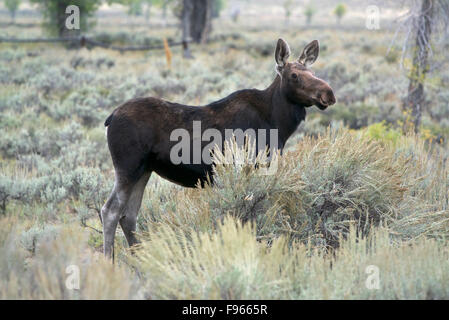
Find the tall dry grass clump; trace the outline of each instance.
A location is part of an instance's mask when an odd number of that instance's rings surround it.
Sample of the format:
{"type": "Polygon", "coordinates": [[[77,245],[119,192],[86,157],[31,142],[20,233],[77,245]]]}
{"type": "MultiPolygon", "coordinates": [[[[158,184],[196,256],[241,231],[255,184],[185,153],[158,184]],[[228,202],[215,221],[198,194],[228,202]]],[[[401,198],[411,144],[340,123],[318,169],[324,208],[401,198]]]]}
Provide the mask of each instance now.
{"type": "Polygon", "coordinates": [[[15,218],[7,217],[0,220],[0,299],[125,299],[142,298],[139,294],[137,278],[130,269],[122,265],[113,265],[103,258],[102,254],[93,252],[88,246],[88,232],[76,225],[69,225],[56,228],[40,227],[39,232],[27,225],[22,224],[15,218]],[[71,280],[70,276],[76,273],[79,269],[79,281],[71,280]]]}
{"type": "MultiPolygon", "coordinates": [[[[246,149],[231,146],[227,151],[236,161],[229,161],[229,157],[218,152],[215,156],[215,184],[204,189],[187,190],[163,188],[163,192],[151,194],[152,209],[164,194],[171,200],[164,201],[163,210],[144,211],[145,229],[155,231],[161,225],[169,225],[188,232],[213,231],[216,224],[227,214],[245,221],[253,221],[256,225],[258,239],[272,239],[286,234],[290,241],[297,240],[325,248],[338,247],[340,234],[346,234],[352,224],[361,235],[380,223],[397,228],[395,232],[405,237],[411,232],[409,227],[422,214],[429,218],[428,213],[440,210],[443,216],[447,214],[441,202],[447,192],[442,186],[448,183],[447,172],[439,157],[429,155],[424,146],[411,137],[403,139],[400,149],[356,132],[342,130],[338,132],[329,132],[316,138],[306,137],[277,161],[277,169],[267,176],[260,171],[267,159],[257,158],[255,163],[252,153],[246,149]],[[430,169],[439,166],[438,177],[430,169]],[[415,220],[410,220],[412,215],[416,215],[415,220]]],[[[444,227],[440,226],[440,231],[444,233],[444,227]]]]}
{"type": "Polygon", "coordinates": [[[447,246],[432,239],[422,239],[407,245],[391,245],[389,230],[380,228],[373,230],[364,237],[360,237],[354,228],[350,228],[345,238],[341,240],[339,249],[335,251],[335,255],[329,255],[313,249],[310,244],[297,243],[289,247],[285,236],[274,239],[268,247],[265,241],[257,241],[257,230],[248,223],[243,226],[241,220],[228,216],[217,227],[214,233],[202,232],[196,233],[190,238],[173,227],[165,225],[149,240],[145,240],[131,260],[145,277],[142,279],[146,297],[152,299],[448,299],[449,290],[446,284],[449,279],[449,254],[447,246]],[[378,276],[373,280],[370,276],[374,270],[378,276]]]}

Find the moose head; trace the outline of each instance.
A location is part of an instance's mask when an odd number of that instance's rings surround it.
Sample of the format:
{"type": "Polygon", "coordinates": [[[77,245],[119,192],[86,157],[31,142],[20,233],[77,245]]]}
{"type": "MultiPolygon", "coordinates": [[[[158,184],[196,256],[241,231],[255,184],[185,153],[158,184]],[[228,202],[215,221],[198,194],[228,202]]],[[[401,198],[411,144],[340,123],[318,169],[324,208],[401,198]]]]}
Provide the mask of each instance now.
{"type": "Polygon", "coordinates": [[[281,79],[281,89],[289,101],[300,106],[308,107],[315,105],[322,110],[326,109],[328,106],[333,105],[336,101],[333,91],[329,84],[314,75],[313,71],[308,68],[317,60],[319,53],[319,42],[315,40],[306,45],[302,53],[296,61],[292,62],[287,61],[291,52],[289,46],[285,40],[279,38],[275,52],[276,67],[276,71],[279,75],[281,79]]]}

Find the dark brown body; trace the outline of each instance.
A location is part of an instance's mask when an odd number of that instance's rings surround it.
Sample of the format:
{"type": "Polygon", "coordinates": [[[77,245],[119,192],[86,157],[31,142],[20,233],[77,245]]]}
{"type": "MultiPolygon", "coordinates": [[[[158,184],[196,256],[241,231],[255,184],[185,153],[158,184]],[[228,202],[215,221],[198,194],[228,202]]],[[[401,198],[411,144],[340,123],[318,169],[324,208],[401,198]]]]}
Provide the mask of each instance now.
{"type": "MultiPolygon", "coordinates": [[[[192,133],[192,127],[193,121],[201,121],[201,130],[212,128],[219,130],[225,138],[224,129],[278,129],[278,138],[277,145],[281,150],[290,136],[305,117],[306,113],[304,106],[296,105],[285,100],[279,90],[279,75],[271,87],[265,90],[250,89],[238,91],[223,99],[202,107],[182,105],[155,98],[142,98],[129,101],[116,109],[106,122],[108,126],[108,143],[115,169],[132,182],[138,180],[143,173],[148,171],[155,172],[162,177],[186,187],[194,187],[199,181],[204,182],[208,173],[211,174],[212,169],[210,165],[204,163],[198,164],[173,164],[170,158],[170,150],[178,142],[170,140],[170,134],[174,129],[183,128],[192,133]]],[[[269,135],[267,135],[267,145],[270,145],[269,135]]],[[[209,142],[205,141],[203,146],[209,142]]]]}
{"type": "MultiPolygon", "coordinates": [[[[174,164],[171,158],[170,152],[177,141],[170,141],[170,134],[177,129],[186,129],[190,134],[189,139],[193,139],[192,129],[194,121],[201,121],[201,131],[211,128],[218,130],[224,139],[226,129],[246,131],[248,129],[277,129],[277,141],[273,142],[268,134],[265,145],[272,146],[274,142],[278,149],[282,150],[287,140],[306,117],[306,108],[316,104],[321,110],[336,102],[331,88],[326,82],[314,76],[307,66],[315,61],[318,55],[318,42],[314,41],[307,45],[298,62],[286,63],[290,52],[287,44],[280,38],[275,52],[277,76],[271,85],[265,90],[248,89],[237,91],[225,98],[205,106],[191,106],[173,103],[156,98],[142,98],[130,100],[113,111],[106,121],[108,143],[115,170],[115,186],[101,213],[104,231],[104,248],[106,256],[111,256],[112,252],[115,230],[119,221],[130,246],[136,242],[134,235],[137,216],[145,187],[152,172],[156,172],[160,176],[182,186],[191,187],[204,183],[208,175],[212,178],[212,166],[202,161],[197,164],[190,160],[187,164],[174,164]]],[[[194,157],[192,148],[189,156],[194,157]]],[[[210,142],[204,141],[202,147],[210,142]]]]}

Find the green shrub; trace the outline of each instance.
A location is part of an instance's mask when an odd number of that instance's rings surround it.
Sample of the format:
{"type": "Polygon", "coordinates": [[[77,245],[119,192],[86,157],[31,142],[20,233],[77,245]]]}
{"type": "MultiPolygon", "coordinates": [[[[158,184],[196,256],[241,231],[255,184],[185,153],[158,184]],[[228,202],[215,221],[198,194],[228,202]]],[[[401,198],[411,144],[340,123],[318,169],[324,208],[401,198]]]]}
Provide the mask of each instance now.
{"type": "Polygon", "coordinates": [[[310,25],[312,21],[312,19],[316,12],[316,10],[313,6],[309,5],[305,8],[305,9],[304,13],[306,17],[306,21],[308,25],[310,25]]]}
{"type": "Polygon", "coordinates": [[[384,121],[382,122],[376,123],[369,126],[364,129],[364,131],[368,137],[375,139],[379,141],[387,143],[391,143],[395,145],[399,142],[402,136],[402,132],[397,129],[394,129],[387,126],[384,121]]]}
{"type": "Polygon", "coordinates": [[[398,61],[400,57],[400,54],[398,50],[390,50],[386,56],[385,55],[385,60],[390,64],[396,64],[398,61]]]}
{"type": "Polygon", "coordinates": [[[341,20],[346,13],[347,9],[346,10],[346,5],[342,4],[338,4],[334,10],[334,13],[337,19],[337,22],[340,23],[341,21],[341,20]]]}
{"type": "Polygon", "coordinates": [[[16,13],[20,5],[20,0],[4,0],[5,7],[7,8],[10,14],[12,21],[16,20],[15,19],[16,13]]]}

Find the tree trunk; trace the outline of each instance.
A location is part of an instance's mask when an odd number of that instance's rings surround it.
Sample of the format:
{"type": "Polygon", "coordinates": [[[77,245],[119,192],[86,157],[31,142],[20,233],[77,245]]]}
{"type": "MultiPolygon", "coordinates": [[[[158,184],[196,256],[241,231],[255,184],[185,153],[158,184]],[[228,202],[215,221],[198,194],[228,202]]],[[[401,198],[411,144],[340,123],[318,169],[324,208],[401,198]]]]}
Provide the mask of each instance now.
{"type": "Polygon", "coordinates": [[[194,3],[193,13],[191,16],[190,30],[193,41],[197,43],[203,43],[207,42],[208,36],[210,32],[211,26],[212,5],[211,4],[212,0],[197,0],[192,2],[194,3]]]}
{"type": "Polygon", "coordinates": [[[12,11],[11,13],[10,11],[11,19],[11,23],[14,24],[15,23],[16,11],[12,11]]]}
{"type": "Polygon", "coordinates": [[[164,26],[167,26],[167,6],[168,4],[166,0],[165,0],[162,5],[162,12],[163,22],[164,26]]]}
{"type": "Polygon", "coordinates": [[[148,22],[149,22],[151,11],[151,3],[148,2],[146,6],[145,15],[145,21],[148,22]]]}
{"type": "Polygon", "coordinates": [[[182,33],[183,49],[184,50],[183,54],[184,58],[193,58],[193,57],[190,51],[188,44],[191,40],[191,35],[190,33],[191,29],[191,25],[192,15],[194,7],[194,0],[184,0],[183,3],[182,15],[181,22],[182,33]]]}
{"type": "Polygon", "coordinates": [[[417,21],[416,42],[413,54],[413,64],[409,74],[410,83],[408,89],[408,95],[405,100],[403,108],[407,115],[411,115],[411,122],[407,119],[404,123],[403,130],[406,132],[413,128],[414,132],[418,134],[425,100],[424,85],[425,78],[429,68],[429,63],[428,59],[432,29],[432,20],[434,13],[434,0],[422,0],[422,4],[420,14],[417,21]]]}
{"type": "Polygon", "coordinates": [[[65,23],[66,18],[65,14],[65,10],[66,8],[65,3],[58,2],[58,8],[56,13],[57,17],[58,29],[58,33],[60,37],[64,37],[69,36],[68,31],[70,31],[66,28],[65,23]]]}
{"type": "Polygon", "coordinates": [[[182,19],[181,24],[183,37],[184,57],[187,58],[192,58],[188,45],[189,41],[193,41],[197,43],[203,43],[207,42],[211,27],[211,16],[212,12],[211,0],[184,0],[183,3],[182,19]]]}

